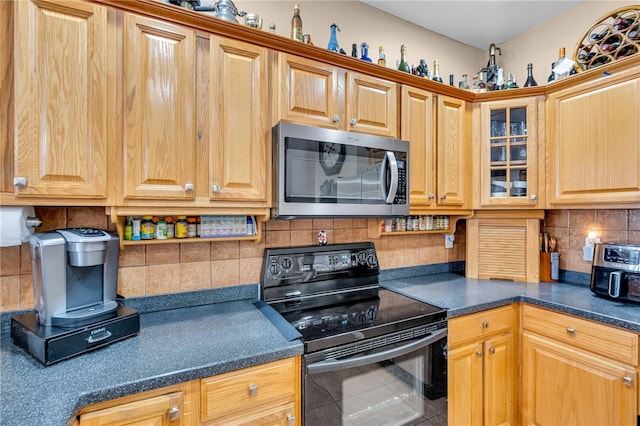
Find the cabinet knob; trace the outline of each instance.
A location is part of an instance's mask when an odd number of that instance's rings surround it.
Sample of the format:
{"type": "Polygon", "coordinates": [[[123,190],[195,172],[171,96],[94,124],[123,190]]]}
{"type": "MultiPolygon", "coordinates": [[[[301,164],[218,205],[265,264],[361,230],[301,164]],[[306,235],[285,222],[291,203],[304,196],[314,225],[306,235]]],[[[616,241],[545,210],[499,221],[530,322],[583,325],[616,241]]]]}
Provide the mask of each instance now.
{"type": "Polygon", "coordinates": [[[489,351],[491,354],[495,354],[495,349],[496,348],[492,347],[490,349],[489,347],[489,351]]]}
{"type": "Polygon", "coordinates": [[[258,391],[258,386],[254,384],[250,384],[248,389],[249,391],[249,396],[252,397],[257,395],[258,391]]]}
{"type": "Polygon", "coordinates": [[[333,118],[333,122],[335,122],[336,123],[340,121],[340,117],[338,115],[334,115],[333,118]]]}
{"type": "Polygon", "coordinates": [[[483,329],[484,328],[485,329],[489,327],[489,325],[488,321],[483,321],[481,325],[483,329]]]}
{"type": "Polygon", "coordinates": [[[632,386],[633,384],[633,378],[628,376],[624,376],[623,379],[623,381],[624,385],[628,386],[632,386]]]}
{"type": "Polygon", "coordinates": [[[351,126],[352,125],[356,125],[357,124],[357,120],[354,118],[353,117],[350,121],[351,126]]]}
{"type": "Polygon", "coordinates": [[[428,194],[428,199],[432,200],[435,199],[435,194],[428,194]]]}
{"type": "Polygon", "coordinates": [[[444,194],[440,196],[441,201],[442,200],[445,200],[446,198],[446,194],[444,194]]]}
{"type": "Polygon", "coordinates": [[[537,200],[537,196],[538,195],[534,194],[530,196],[530,198],[532,201],[536,201],[537,200]]]}
{"type": "Polygon", "coordinates": [[[194,184],[192,183],[186,183],[185,186],[185,191],[194,191],[194,184]]]}
{"type": "Polygon", "coordinates": [[[216,184],[212,185],[212,192],[217,193],[219,193],[221,190],[220,186],[216,184]]]}
{"type": "Polygon", "coordinates": [[[481,358],[483,354],[482,353],[481,351],[477,351],[476,353],[477,357],[480,357],[481,358]]]}
{"type": "Polygon", "coordinates": [[[287,417],[287,425],[290,426],[295,426],[296,422],[296,419],[294,415],[288,414],[287,417]]]}
{"type": "Polygon", "coordinates": [[[26,187],[27,185],[27,178],[25,177],[14,177],[13,180],[13,185],[17,187],[26,187]]]}
{"type": "Polygon", "coordinates": [[[569,335],[574,335],[576,334],[576,330],[574,328],[570,327],[569,326],[566,330],[569,335]]]}
{"type": "Polygon", "coordinates": [[[180,418],[181,413],[180,412],[180,408],[176,407],[172,407],[168,412],[168,420],[171,422],[179,420],[180,418]]]}

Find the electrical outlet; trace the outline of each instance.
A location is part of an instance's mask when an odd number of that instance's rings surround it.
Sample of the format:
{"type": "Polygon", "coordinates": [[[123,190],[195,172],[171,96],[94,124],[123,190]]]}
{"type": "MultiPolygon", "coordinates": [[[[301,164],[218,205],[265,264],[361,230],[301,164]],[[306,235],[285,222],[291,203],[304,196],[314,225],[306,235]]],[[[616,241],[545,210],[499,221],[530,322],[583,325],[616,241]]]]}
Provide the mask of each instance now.
{"type": "Polygon", "coordinates": [[[455,239],[455,238],[454,234],[446,234],[444,235],[445,241],[445,248],[450,249],[454,248],[453,247],[453,243],[455,239]]]}

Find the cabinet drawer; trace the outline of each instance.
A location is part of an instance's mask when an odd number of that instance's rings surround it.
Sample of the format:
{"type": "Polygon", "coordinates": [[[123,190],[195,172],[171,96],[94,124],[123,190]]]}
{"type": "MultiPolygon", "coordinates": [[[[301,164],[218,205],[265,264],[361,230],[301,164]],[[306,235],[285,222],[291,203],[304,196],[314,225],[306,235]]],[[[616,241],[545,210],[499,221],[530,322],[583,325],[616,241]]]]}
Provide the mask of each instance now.
{"type": "Polygon", "coordinates": [[[638,337],[635,333],[568,315],[525,305],[523,309],[523,329],[531,331],[556,340],[629,365],[638,366],[638,337]]]}
{"type": "Polygon", "coordinates": [[[300,373],[295,367],[295,359],[291,358],[249,368],[236,372],[230,372],[201,380],[201,418],[203,422],[208,422],[213,420],[217,423],[231,421],[235,416],[245,418],[278,404],[282,404],[295,401],[296,389],[296,375],[300,373]]]}
{"type": "Polygon", "coordinates": [[[485,336],[503,332],[511,330],[515,328],[517,318],[516,313],[517,305],[510,305],[502,307],[467,315],[449,320],[448,325],[448,345],[451,347],[485,336]]]}

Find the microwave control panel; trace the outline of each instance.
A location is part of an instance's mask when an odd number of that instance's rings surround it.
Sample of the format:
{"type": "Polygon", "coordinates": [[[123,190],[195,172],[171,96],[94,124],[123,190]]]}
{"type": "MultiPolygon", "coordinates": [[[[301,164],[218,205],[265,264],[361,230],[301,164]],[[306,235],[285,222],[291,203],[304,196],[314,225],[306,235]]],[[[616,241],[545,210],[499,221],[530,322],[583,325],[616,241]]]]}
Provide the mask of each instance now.
{"type": "Polygon", "coordinates": [[[617,268],[623,270],[634,272],[640,272],[640,246],[632,244],[598,244],[596,247],[596,252],[594,256],[594,261],[593,266],[599,266],[611,268],[617,268]]]}
{"type": "Polygon", "coordinates": [[[398,170],[398,185],[396,194],[394,200],[393,204],[403,205],[407,203],[407,171],[404,160],[397,160],[398,170]]]}

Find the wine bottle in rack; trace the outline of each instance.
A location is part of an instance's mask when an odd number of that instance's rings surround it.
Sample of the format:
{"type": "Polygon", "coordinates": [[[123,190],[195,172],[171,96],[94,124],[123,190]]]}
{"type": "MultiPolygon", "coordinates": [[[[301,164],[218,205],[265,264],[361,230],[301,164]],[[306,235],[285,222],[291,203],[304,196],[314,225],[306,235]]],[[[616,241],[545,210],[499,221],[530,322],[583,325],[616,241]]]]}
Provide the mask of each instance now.
{"type": "Polygon", "coordinates": [[[632,18],[616,18],[614,21],[613,28],[616,30],[621,31],[626,29],[632,24],[636,21],[632,18]]]}

